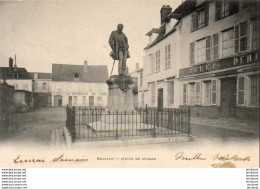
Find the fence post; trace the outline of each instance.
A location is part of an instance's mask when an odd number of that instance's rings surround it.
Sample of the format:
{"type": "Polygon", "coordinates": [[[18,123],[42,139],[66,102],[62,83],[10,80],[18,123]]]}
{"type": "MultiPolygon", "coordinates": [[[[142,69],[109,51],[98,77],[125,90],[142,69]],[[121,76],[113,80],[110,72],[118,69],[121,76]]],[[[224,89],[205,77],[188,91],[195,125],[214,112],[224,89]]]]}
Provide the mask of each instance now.
{"type": "Polygon", "coordinates": [[[72,132],[71,130],[72,134],[72,142],[75,142],[75,106],[73,106],[72,113],[72,122],[71,127],[72,125],[72,132]]]}
{"type": "Polygon", "coordinates": [[[115,138],[117,141],[119,137],[118,134],[118,111],[116,111],[116,129],[115,134],[115,138]]]}

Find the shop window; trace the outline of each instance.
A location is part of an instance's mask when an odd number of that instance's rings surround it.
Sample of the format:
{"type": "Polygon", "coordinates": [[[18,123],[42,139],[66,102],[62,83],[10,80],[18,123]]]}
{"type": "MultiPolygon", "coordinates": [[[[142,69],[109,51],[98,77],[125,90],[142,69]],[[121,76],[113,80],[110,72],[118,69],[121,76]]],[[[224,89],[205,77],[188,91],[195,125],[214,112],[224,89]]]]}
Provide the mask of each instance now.
{"type": "Polygon", "coordinates": [[[155,64],[156,68],[155,67],[157,73],[158,72],[160,71],[160,51],[157,51],[156,54],[156,66],[155,64]]]}
{"type": "Polygon", "coordinates": [[[195,31],[199,29],[208,25],[208,19],[209,11],[208,7],[203,7],[205,8],[201,9],[195,13],[193,15],[192,13],[191,20],[191,32],[195,31]]]}
{"type": "Polygon", "coordinates": [[[183,104],[187,104],[187,99],[188,95],[187,90],[187,84],[184,84],[183,87],[183,104]]]}
{"type": "Polygon", "coordinates": [[[195,84],[195,104],[200,105],[201,103],[201,83],[197,82],[195,84]]]}
{"type": "Polygon", "coordinates": [[[169,82],[168,83],[168,105],[173,105],[174,103],[174,83],[175,82],[171,81],[169,82]]]}
{"type": "Polygon", "coordinates": [[[251,105],[259,105],[259,76],[255,75],[251,76],[250,77],[250,99],[251,105]]]}
{"type": "Polygon", "coordinates": [[[212,105],[216,105],[217,95],[217,81],[216,80],[212,80],[211,89],[211,103],[212,105]]]}
{"type": "Polygon", "coordinates": [[[234,32],[233,28],[226,30],[222,32],[222,57],[226,57],[234,54],[234,32]]]}
{"type": "Polygon", "coordinates": [[[170,44],[166,46],[165,47],[165,68],[169,68],[171,65],[171,49],[170,51],[171,47],[170,49],[170,44]]]}
{"type": "Polygon", "coordinates": [[[237,90],[238,88],[237,93],[238,96],[237,97],[237,104],[240,105],[244,105],[244,100],[245,84],[245,78],[243,77],[238,77],[238,81],[237,84],[238,82],[237,90]]]}
{"type": "Polygon", "coordinates": [[[155,103],[155,84],[153,84],[155,83],[151,84],[151,104],[154,105],[155,103]]]}
{"type": "Polygon", "coordinates": [[[252,49],[258,49],[259,47],[259,23],[257,18],[255,18],[251,20],[251,24],[252,30],[251,28],[252,32],[252,49]]]}
{"type": "Polygon", "coordinates": [[[189,103],[190,105],[194,105],[195,103],[195,83],[189,83],[189,103]]]}
{"type": "Polygon", "coordinates": [[[244,22],[236,26],[235,27],[235,53],[243,52],[247,50],[248,48],[248,36],[249,32],[248,21],[247,21],[245,22],[244,22]]]}
{"type": "Polygon", "coordinates": [[[217,1],[216,2],[216,20],[219,20],[234,14],[238,12],[239,10],[239,2],[237,1],[219,0],[217,1]]]}

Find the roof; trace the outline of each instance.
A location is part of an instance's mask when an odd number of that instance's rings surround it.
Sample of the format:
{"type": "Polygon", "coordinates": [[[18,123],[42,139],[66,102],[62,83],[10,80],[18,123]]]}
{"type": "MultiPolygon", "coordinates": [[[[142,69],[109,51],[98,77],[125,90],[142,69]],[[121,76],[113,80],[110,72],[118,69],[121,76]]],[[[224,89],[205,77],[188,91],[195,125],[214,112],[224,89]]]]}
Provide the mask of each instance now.
{"type": "Polygon", "coordinates": [[[166,27],[165,29],[166,25],[164,23],[159,29],[160,33],[159,31],[159,34],[155,40],[150,44],[149,44],[144,48],[145,50],[150,48],[158,43],[167,37],[171,34],[176,31],[176,26],[177,26],[179,22],[177,22],[175,26],[167,33],[165,33],[166,27]]]}
{"type": "Polygon", "coordinates": [[[159,29],[155,28],[153,28],[145,35],[149,36],[153,33],[155,33],[159,34],[159,29]]]}
{"type": "Polygon", "coordinates": [[[7,79],[14,79],[14,73],[18,73],[18,79],[32,79],[31,75],[30,74],[25,68],[13,68],[13,71],[11,71],[10,72],[9,67],[0,67],[0,77],[2,80],[4,76],[6,80],[7,79]],[[16,69],[16,71],[14,70],[16,69]]]}
{"type": "Polygon", "coordinates": [[[29,72],[32,78],[37,79],[52,79],[52,74],[50,73],[34,72],[29,72]],[[38,78],[34,78],[34,74],[37,73],[38,74],[38,78]]]}
{"type": "Polygon", "coordinates": [[[98,82],[98,83],[102,82],[106,82],[106,81],[108,78],[108,71],[107,66],[103,65],[93,65],[87,66],[87,72],[84,72],[84,65],[78,65],[58,64],[53,64],[52,67],[52,80],[55,81],[75,81],[74,78],[74,74],[77,73],[79,74],[79,82],[98,82]]]}

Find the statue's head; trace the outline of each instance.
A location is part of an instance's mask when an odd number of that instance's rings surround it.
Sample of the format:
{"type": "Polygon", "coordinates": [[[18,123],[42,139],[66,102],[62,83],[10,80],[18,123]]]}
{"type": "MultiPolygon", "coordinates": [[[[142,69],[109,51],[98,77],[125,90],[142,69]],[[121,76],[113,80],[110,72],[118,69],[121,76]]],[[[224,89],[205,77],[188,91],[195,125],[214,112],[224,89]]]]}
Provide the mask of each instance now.
{"type": "Polygon", "coordinates": [[[117,29],[119,33],[122,33],[123,29],[123,24],[118,24],[117,29]]]}

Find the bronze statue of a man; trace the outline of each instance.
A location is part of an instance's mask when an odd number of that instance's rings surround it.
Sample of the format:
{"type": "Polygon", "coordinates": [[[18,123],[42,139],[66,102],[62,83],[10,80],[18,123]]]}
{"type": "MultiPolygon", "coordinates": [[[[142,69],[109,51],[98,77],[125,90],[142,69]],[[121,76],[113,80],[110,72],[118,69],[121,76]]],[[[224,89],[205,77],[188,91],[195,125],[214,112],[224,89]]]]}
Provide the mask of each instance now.
{"type": "Polygon", "coordinates": [[[126,36],[122,31],[123,31],[123,25],[118,23],[117,30],[113,31],[112,32],[109,39],[109,43],[112,49],[112,52],[110,53],[111,57],[115,60],[119,60],[118,67],[118,71],[119,75],[125,75],[126,73],[126,62],[127,58],[130,58],[128,40],[126,36]]]}

